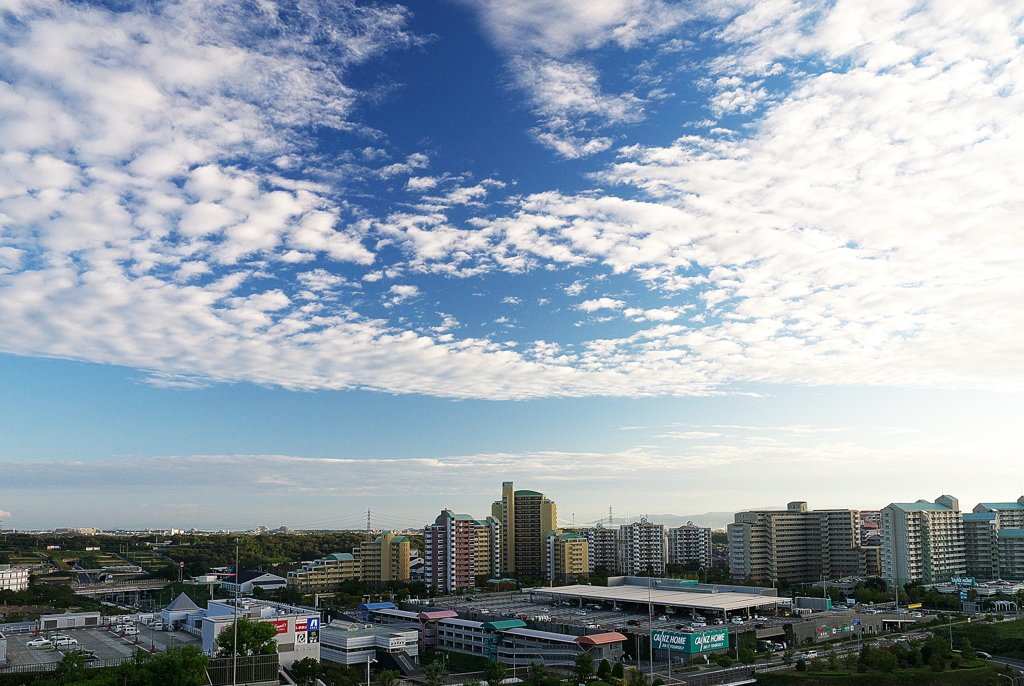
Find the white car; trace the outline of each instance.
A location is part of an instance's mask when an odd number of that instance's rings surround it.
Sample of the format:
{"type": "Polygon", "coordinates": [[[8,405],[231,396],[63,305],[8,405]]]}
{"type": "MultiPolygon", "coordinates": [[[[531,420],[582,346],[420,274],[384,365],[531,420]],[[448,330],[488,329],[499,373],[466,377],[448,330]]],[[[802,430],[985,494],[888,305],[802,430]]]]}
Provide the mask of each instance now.
{"type": "Polygon", "coordinates": [[[79,641],[74,638],[66,636],[61,636],[61,637],[52,639],[52,643],[56,646],[69,646],[78,645],[79,641]]]}
{"type": "Polygon", "coordinates": [[[27,647],[38,649],[42,649],[53,648],[53,643],[49,639],[43,638],[38,638],[29,641],[26,643],[27,647]]]}
{"type": "Polygon", "coordinates": [[[705,627],[707,626],[705,622],[701,621],[695,621],[691,623],[692,628],[693,627],[705,627]]]}

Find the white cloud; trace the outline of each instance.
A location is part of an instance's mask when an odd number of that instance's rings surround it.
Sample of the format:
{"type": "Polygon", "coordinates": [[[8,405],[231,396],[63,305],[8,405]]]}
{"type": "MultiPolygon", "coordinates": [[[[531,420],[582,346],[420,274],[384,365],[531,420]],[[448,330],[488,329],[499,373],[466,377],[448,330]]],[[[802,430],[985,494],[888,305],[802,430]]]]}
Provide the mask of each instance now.
{"type": "Polygon", "coordinates": [[[577,308],[586,312],[593,312],[602,309],[621,309],[626,303],[623,301],[605,297],[587,300],[579,304],[577,308]]]}
{"type": "Polygon", "coordinates": [[[391,303],[394,304],[398,304],[412,298],[418,297],[420,294],[420,289],[414,285],[393,285],[388,292],[392,294],[391,303]]]}

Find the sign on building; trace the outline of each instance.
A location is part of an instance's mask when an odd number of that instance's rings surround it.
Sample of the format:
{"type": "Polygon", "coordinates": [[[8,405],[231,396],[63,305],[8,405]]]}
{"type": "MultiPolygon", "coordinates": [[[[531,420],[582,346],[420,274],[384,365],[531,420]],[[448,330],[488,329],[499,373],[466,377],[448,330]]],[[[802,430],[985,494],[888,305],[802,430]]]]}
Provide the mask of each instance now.
{"type": "Polygon", "coordinates": [[[974,577],[951,577],[950,583],[955,586],[962,587],[972,587],[976,585],[976,581],[974,577]]]}
{"type": "Polygon", "coordinates": [[[720,629],[702,632],[687,633],[658,630],[651,633],[655,649],[677,651],[691,654],[725,648],[729,647],[729,634],[727,629],[720,629]]]}

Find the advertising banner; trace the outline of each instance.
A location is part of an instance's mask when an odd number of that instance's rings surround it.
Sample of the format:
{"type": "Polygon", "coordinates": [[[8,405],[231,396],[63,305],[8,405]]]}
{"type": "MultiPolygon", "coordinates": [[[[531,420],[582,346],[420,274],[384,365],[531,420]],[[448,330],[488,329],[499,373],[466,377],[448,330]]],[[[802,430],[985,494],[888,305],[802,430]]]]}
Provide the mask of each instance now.
{"type": "Polygon", "coordinates": [[[308,633],[307,642],[310,644],[319,643],[320,617],[316,617],[307,619],[307,635],[308,633]]]}
{"type": "Polygon", "coordinates": [[[288,619],[282,620],[271,620],[271,624],[275,627],[277,633],[280,634],[284,633],[288,633],[288,619]]]}
{"type": "Polygon", "coordinates": [[[676,651],[690,653],[697,653],[729,647],[729,634],[727,629],[717,629],[703,632],[688,633],[659,630],[652,632],[652,637],[655,649],[676,651]]]}

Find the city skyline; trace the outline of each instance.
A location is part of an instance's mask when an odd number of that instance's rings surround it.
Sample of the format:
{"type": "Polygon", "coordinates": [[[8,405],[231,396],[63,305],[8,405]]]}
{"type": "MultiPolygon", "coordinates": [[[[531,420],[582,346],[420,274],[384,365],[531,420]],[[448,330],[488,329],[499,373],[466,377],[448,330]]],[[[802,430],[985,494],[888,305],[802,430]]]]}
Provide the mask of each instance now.
{"type": "Polygon", "coordinates": [[[731,511],[806,500],[814,507],[872,508],[950,493],[967,504],[1024,493],[1023,250],[1019,189],[1024,186],[1021,9],[989,1],[966,8],[914,3],[667,2],[663,0],[322,2],[244,4],[215,0],[140,2],[18,0],[0,20],[0,523],[25,529],[61,526],[242,528],[340,519],[371,508],[423,526],[444,506],[484,516],[498,483],[509,480],[553,495],[561,517],[594,520],[608,510],[676,514],[731,511]]]}

